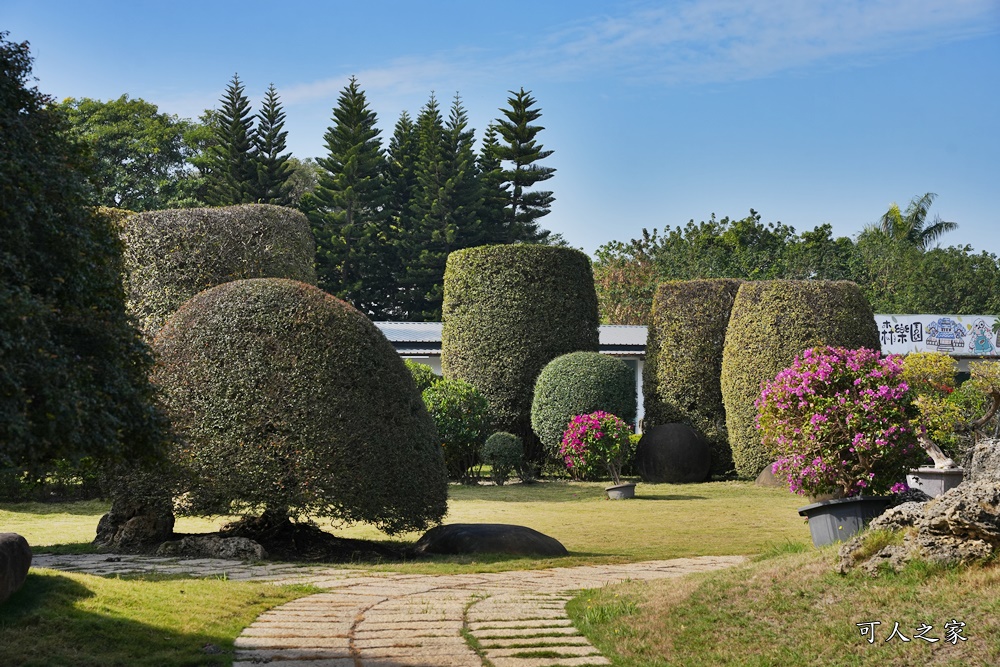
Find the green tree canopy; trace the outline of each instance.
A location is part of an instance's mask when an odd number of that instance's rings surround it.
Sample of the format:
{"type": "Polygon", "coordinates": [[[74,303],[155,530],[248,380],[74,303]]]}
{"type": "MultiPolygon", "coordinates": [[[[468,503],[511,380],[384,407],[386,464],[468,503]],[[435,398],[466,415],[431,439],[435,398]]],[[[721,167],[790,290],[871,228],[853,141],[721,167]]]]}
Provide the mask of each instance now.
{"type": "Polygon", "coordinates": [[[503,172],[504,183],[509,184],[509,197],[505,211],[507,224],[510,236],[505,242],[523,241],[542,242],[548,237],[549,231],[538,227],[538,219],[548,214],[554,198],[552,191],[530,190],[535,184],[551,179],[556,169],[538,164],[554,152],[543,148],[536,137],[544,127],[532,124],[541,117],[541,110],[535,107],[536,99],[522,88],[518,92],[510,91],[511,97],[507,99],[509,108],[501,108],[504,118],[497,120],[497,130],[503,141],[494,149],[496,156],[506,163],[503,172]]]}
{"type": "Polygon", "coordinates": [[[878,222],[877,229],[895,240],[903,241],[925,251],[945,233],[957,229],[958,223],[943,221],[936,215],[933,222],[928,224],[929,209],[937,195],[933,193],[925,193],[924,195],[916,196],[911,200],[905,211],[901,211],[899,206],[894,202],[878,222]]]}
{"type": "Polygon", "coordinates": [[[254,202],[284,206],[290,206],[297,202],[292,196],[292,185],[289,181],[292,175],[292,165],[288,163],[292,153],[286,152],[286,143],[287,133],[284,129],[285,115],[275,88],[272,83],[266,92],[261,111],[256,115],[257,125],[253,136],[254,154],[257,176],[254,202]]]}
{"type": "Polygon", "coordinates": [[[183,182],[190,170],[187,160],[194,151],[185,136],[194,129],[194,123],[158,111],[157,106],[141,99],[131,99],[126,94],[117,99],[105,102],[88,98],[68,98],[57,106],[68,118],[72,137],[87,147],[93,159],[90,179],[94,192],[90,200],[95,205],[142,211],[174,207],[184,196],[183,182]]]}
{"type": "Polygon", "coordinates": [[[253,119],[249,101],[244,92],[244,86],[235,73],[220,100],[222,107],[218,110],[217,123],[213,124],[214,142],[209,148],[209,163],[207,197],[211,205],[229,205],[255,202],[257,175],[256,162],[253,155],[254,149],[253,119]]]}

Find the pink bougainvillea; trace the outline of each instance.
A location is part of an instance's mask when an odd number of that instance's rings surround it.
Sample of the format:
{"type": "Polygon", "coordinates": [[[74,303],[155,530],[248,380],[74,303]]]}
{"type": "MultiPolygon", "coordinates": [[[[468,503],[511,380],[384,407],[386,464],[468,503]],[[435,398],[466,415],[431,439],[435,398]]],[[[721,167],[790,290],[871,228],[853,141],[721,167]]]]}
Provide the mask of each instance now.
{"type": "Polygon", "coordinates": [[[896,493],[906,489],[904,480],[908,469],[920,465],[926,456],[916,439],[911,422],[916,413],[909,386],[902,379],[902,358],[898,355],[883,356],[874,350],[818,347],[803,352],[790,367],[779,372],[772,382],[765,383],[756,405],[758,409],[757,425],[764,443],[776,457],[773,473],[787,481],[792,491],[806,495],[840,492],[847,496],[896,493]]]}

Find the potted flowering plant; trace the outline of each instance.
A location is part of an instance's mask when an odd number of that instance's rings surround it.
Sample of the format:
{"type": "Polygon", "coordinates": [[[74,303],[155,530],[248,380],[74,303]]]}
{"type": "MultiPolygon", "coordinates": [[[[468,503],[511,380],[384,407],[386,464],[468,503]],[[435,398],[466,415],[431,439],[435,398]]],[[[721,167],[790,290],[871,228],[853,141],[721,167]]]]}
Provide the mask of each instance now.
{"type": "Polygon", "coordinates": [[[917,413],[908,384],[902,379],[902,358],[898,355],[883,356],[874,350],[819,347],[805,351],[770,382],[765,383],[756,404],[758,411],[757,424],[764,444],[777,457],[772,469],[776,477],[785,479],[793,492],[811,496],[833,493],[841,497],[800,508],[799,513],[809,518],[814,543],[818,546],[849,537],[890,504],[886,494],[906,491],[906,472],[923,460],[925,454],[911,425],[917,413]]]}
{"type": "Polygon", "coordinates": [[[621,471],[634,452],[631,427],[615,415],[602,411],[597,411],[592,413],[574,416],[570,421],[564,433],[559,452],[570,471],[582,469],[591,469],[602,465],[606,467],[612,479],[614,485],[606,489],[609,498],[618,499],[634,497],[634,483],[621,484],[621,471]]]}

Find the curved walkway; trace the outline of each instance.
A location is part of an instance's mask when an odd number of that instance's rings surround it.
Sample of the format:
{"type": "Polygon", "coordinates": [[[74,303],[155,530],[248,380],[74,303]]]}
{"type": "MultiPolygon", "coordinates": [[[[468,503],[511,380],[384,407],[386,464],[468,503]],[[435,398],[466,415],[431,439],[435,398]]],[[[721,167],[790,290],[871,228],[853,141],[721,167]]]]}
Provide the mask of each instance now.
{"type": "Polygon", "coordinates": [[[309,583],[325,590],[266,611],[236,639],[236,667],[266,664],[272,667],[481,667],[486,663],[498,667],[585,667],[611,664],[573,626],[564,609],[575,590],[599,587],[620,581],[661,579],[731,566],[744,561],[742,557],[700,557],[617,565],[590,566],[496,573],[452,575],[409,575],[280,563],[251,565],[236,561],[96,555],[41,555],[35,556],[32,566],[105,575],[149,572],[262,580],[278,583],[309,583]]]}

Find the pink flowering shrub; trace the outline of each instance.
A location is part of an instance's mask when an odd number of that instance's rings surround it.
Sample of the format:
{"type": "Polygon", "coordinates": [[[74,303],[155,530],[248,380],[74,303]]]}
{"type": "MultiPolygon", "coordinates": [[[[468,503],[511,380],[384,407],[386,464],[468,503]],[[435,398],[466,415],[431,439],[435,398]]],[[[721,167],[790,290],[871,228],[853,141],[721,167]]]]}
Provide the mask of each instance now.
{"type": "Polygon", "coordinates": [[[559,452],[571,473],[592,470],[602,465],[606,467],[614,483],[620,484],[621,471],[632,455],[634,450],[631,438],[632,430],[630,426],[617,416],[603,411],[597,411],[592,413],[574,416],[570,421],[564,433],[559,452]]]}
{"type": "Polygon", "coordinates": [[[896,355],[883,356],[872,350],[817,347],[803,352],[792,364],[764,386],[756,405],[758,409],[757,423],[764,445],[777,457],[772,472],[787,481],[792,491],[806,496],[840,492],[846,497],[906,491],[905,477],[908,470],[923,463],[927,455],[918,443],[911,423],[917,413],[910,388],[903,378],[902,356],[896,355]]]}

